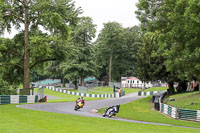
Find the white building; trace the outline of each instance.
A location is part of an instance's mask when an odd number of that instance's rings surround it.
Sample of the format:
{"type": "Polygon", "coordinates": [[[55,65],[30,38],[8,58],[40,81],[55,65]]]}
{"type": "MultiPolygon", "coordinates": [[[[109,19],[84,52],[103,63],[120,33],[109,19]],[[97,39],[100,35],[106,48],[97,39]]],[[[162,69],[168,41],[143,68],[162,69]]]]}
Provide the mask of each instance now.
{"type": "Polygon", "coordinates": [[[168,87],[167,83],[165,82],[160,81],[160,80],[149,82],[144,82],[135,77],[122,77],[121,80],[121,87],[124,88],[143,88],[158,87],[168,87]]]}
{"type": "Polygon", "coordinates": [[[121,87],[124,88],[148,88],[152,87],[152,83],[150,82],[146,83],[148,82],[144,82],[135,77],[122,77],[121,80],[121,87]]]}

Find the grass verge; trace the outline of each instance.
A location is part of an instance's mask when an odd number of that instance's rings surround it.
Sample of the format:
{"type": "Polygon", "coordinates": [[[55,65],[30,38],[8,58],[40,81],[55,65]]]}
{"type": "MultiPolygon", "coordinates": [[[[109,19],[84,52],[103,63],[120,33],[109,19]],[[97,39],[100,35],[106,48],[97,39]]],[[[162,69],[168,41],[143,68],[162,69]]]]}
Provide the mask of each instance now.
{"type": "MultiPolygon", "coordinates": [[[[111,87],[96,87],[88,89],[87,93],[90,94],[113,94],[113,88],[111,87]]],[[[128,88],[123,88],[121,89],[125,90],[125,94],[127,94],[137,92],[141,90],[142,89],[128,88]]],[[[69,91],[78,92],[78,90],[76,89],[66,89],[69,91]]]]}
{"type": "Polygon", "coordinates": [[[144,91],[144,92],[153,91],[160,91],[167,90],[169,88],[167,87],[151,87],[153,88],[149,88],[145,90],[144,91]]]}
{"type": "MultiPolygon", "coordinates": [[[[81,96],[72,95],[68,94],[55,91],[50,90],[48,89],[44,89],[44,94],[46,95],[57,97],[61,99],[48,99],[48,96],[47,97],[47,102],[69,102],[76,101],[78,97],[79,97],[81,96]]],[[[89,97],[85,97],[83,98],[87,101],[88,100],[93,100],[104,99],[102,98],[95,98],[89,97]]]]}
{"type": "Polygon", "coordinates": [[[136,92],[141,91],[141,89],[131,88],[122,88],[125,90],[125,94],[128,94],[136,92]]]}
{"type": "MultiPolygon", "coordinates": [[[[96,87],[94,88],[88,89],[87,93],[90,94],[113,94],[113,88],[111,87],[96,87]]],[[[130,88],[123,88],[121,89],[125,90],[125,94],[127,94],[135,92],[140,91],[140,89],[130,88]]],[[[73,90],[75,89],[69,91],[76,91],[77,93],[77,90],[73,90]]]]}
{"type": "Polygon", "coordinates": [[[158,131],[164,133],[184,133],[182,132],[191,133],[196,133],[200,131],[196,129],[188,129],[176,127],[162,126],[148,125],[135,123],[125,122],[113,120],[97,118],[85,117],[72,115],[55,113],[39,111],[34,111],[20,108],[16,108],[15,105],[1,105],[0,108],[0,117],[1,115],[0,124],[0,129],[1,133],[57,133],[94,133],[92,132],[99,133],[154,133],[158,131]]]}
{"type": "Polygon", "coordinates": [[[185,93],[173,95],[165,99],[165,102],[169,105],[173,106],[177,108],[190,109],[196,110],[200,110],[200,93],[196,92],[188,92],[190,93],[185,93]],[[176,101],[170,101],[168,100],[172,98],[176,99],[174,100],[176,101]]]}

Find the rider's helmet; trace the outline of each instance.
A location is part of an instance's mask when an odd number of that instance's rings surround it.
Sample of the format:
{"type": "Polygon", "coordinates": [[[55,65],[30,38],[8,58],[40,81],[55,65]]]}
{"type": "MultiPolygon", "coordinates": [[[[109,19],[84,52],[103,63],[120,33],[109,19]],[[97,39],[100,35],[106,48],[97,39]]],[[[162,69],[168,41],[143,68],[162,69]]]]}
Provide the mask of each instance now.
{"type": "Polygon", "coordinates": [[[121,107],[120,106],[120,104],[116,105],[117,108],[121,107]]]}

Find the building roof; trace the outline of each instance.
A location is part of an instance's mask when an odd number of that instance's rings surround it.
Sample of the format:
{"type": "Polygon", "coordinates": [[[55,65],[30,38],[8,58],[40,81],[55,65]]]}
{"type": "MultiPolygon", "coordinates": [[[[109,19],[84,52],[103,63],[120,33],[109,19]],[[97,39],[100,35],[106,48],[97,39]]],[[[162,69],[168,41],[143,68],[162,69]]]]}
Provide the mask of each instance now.
{"type": "Polygon", "coordinates": [[[140,80],[138,78],[134,77],[122,77],[121,79],[122,81],[129,80],[140,80]]]}

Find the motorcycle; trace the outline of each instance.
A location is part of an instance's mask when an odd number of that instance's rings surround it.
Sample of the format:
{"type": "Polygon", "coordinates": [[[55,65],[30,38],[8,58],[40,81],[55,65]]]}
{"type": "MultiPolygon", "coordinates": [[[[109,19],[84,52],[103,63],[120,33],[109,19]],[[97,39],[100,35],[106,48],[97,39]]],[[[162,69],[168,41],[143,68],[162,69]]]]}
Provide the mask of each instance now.
{"type": "Polygon", "coordinates": [[[74,110],[76,111],[81,108],[83,108],[84,104],[85,104],[84,100],[80,99],[79,98],[76,102],[76,104],[74,110]]]}
{"type": "Polygon", "coordinates": [[[120,105],[114,105],[116,106],[112,106],[104,110],[103,117],[107,117],[106,116],[110,118],[113,116],[115,116],[119,111],[120,105]]]}

